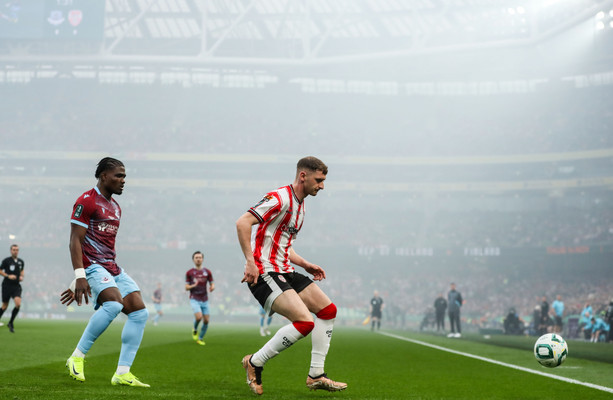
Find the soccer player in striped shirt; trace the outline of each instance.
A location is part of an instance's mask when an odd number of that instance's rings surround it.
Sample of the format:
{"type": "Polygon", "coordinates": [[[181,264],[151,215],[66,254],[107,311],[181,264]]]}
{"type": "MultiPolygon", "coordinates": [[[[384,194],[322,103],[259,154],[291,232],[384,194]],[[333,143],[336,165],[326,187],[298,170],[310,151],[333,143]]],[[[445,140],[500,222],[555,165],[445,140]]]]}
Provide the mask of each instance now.
{"type": "Polygon", "coordinates": [[[305,157],[298,161],[294,183],[271,192],[239,218],[236,223],[239,242],[246,260],[244,276],[241,282],[246,282],[253,295],[269,314],[274,311],[292,322],[280,328],[266,344],[255,353],[246,355],[242,361],[247,377],[247,382],[251,390],[260,396],[263,392],[261,376],[264,364],[297,341],[311,333],[312,340],[311,365],[305,384],[312,390],[321,389],[329,391],[338,391],[346,388],[347,384],[329,379],[324,371],[325,359],[329,349],[337,308],[315,282],[326,278],[323,268],[306,260],[293,250],[292,244],[302,226],[305,213],[304,201],[307,196],[316,196],[319,191],[323,190],[328,168],[322,161],[314,157],[305,157]],[[312,280],[307,276],[295,271],[292,264],[297,265],[313,276],[312,280]],[[256,224],[256,228],[252,239],[252,229],[256,224]]]}

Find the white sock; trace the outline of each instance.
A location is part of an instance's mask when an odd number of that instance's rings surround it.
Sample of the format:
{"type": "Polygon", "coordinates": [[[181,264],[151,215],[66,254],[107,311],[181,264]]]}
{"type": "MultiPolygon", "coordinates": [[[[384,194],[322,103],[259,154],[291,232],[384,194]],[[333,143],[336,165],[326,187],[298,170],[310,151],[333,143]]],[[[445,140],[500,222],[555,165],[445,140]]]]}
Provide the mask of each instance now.
{"type": "Polygon", "coordinates": [[[269,360],[274,357],[300,339],[304,337],[292,324],[288,324],[288,325],[281,327],[265,345],[252,356],[251,361],[254,366],[263,366],[269,360]]]}
{"type": "Polygon", "coordinates": [[[84,358],[85,356],[85,354],[77,348],[76,348],[72,354],[71,356],[80,358],[84,358]]]}
{"type": "Polygon", "coordinates": [[[117,367],[116,374],[118,375],[122,375],[129,372],[130,371],[130,367],[128,366],[124,366],[120,365],[117,367]]]}
{"type": "Polygon", "coordinates": [[[325,361],[329,348],[335,319],[325,320],[316,317],[314,323],[315,323],[314,328],[311,333],[312,346],[311,359],[309,374],[312,377],[316,377],[323,374],[325,361]]]}

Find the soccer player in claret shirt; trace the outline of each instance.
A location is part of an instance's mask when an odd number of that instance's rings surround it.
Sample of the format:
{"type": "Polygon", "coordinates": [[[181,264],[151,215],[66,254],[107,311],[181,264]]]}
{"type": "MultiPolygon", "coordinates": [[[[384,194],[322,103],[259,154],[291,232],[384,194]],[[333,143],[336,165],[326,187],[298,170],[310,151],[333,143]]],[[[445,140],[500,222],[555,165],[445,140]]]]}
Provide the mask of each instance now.
{"type": "Polygon", "coordinates": [[[242,282],[246,282],[253,295],[268,313],[275,312],[287,318],[291,323],[280,328],[264,346],[252,355],[248,354],[241,360],[247,376],[247,383],[252,391],[260,396],[263,392],[262,373],[264,364],[297,341],[312,333],[312,347],[310,368],[306,381],[307,387],[313,390],[318,389],[337,391],[345,389],[347,384],[329,379],[324,371],[325,359],[329,349],[337,309],[328,297],[309,277],[295,271],[291,263],[301,267],[317,281],[325,279],[326,275],[323,269],[298,255],[292,248],[292,243],[302,226],[305,212],[304,200],[308,195],[315,196],[323,189],[328,169],[322,161],[314,157],[306,157],[298,161],[295,179],[292,184],[271,192],[239,218],[236,223],[238,239],[246,261],[242,282]],[[251,241],[252,229],[256,224],[257,228],[251,241]]]}
{"type": "Polygon", "coordinates": [[[84,369],[84,358],[96,340],[122,311],[128,317],[124,326],[121,337],[122,344],[117,369],[111,380],[112,385],[121,385],[145,387],[150,385],[141,382],[131,373],[130,369],[140,345],[148,315],[139,287],[133,280],[115,261],[115,241],[121,218],[121,209],[111,195],[122,195],[126,174],[124,164],[117,159],[106,157],[99,162],[95,173],[98,183],[94,188],[81,195],[75,202],[71,216],[70,251],[72,263],[76,279],[74,293],[69,289],[60,294],[62,303],[67,305],[75,301],[80,306],[83,300],[88,304],[88,297],[92,296],[96,311],[91,317],[76,348],[66,363],[71,377],[78,381],[85,382],[84,369]]]}
{"type": "Polygon", "coordinates": [[[215,288],[211,271],[203,266],[203,255],[200,251],[196,251],[192,257],[195,266],[186,272],[186,279],[185,290],[190,292],[190,302],[195,318],[192,331],[192,338],[200,345],[206,345],[203,339],[207,331],[210,317],[208,301],[207,284],[208,282],[210,292],[213,292],[215,288]],[[201,320],[203,324],[198,334],[198,326],[201,320]]]}

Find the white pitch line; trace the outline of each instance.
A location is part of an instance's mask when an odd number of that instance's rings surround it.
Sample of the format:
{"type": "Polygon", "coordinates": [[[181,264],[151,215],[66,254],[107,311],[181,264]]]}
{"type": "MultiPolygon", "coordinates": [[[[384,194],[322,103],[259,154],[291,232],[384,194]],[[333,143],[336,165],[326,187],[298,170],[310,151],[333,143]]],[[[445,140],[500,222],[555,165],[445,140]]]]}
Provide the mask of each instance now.
{"type": "Polygon", "coordinates": [[[563,377],[511,364],[505,363],[499,361],[484,357],[447,348],[440,346],[417,340],[411,339],[401,336],[389,333],[379,332],[381,334],[390,337],[443,351],[483,361],[518,370],[543,376],[554,379],[560,380],[568,383],[572,383],[603,391],[613,393],[613,388],[606,387],[577,380],[563,377]]]}

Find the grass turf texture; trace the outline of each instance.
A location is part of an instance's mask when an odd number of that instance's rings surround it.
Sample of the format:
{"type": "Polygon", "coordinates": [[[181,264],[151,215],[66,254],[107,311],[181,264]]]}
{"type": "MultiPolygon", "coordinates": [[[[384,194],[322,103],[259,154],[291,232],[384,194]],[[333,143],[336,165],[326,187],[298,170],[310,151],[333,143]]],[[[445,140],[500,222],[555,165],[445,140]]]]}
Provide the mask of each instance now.
{"type": "MultiPolygon", "coordinates": [[[[257,325],[225,325],[212,323],[205,338],[206,346],[197,346],[192,339],[190,324],[163,323],[155,327],[148,324],[141,347],[131,371],[143,381],[151,384],[151,388],[116,387],[109,384],[118,359],[122,321],[114,322],[96,343],[86,358],[85,369],[86,383],[72,381],[66,370],[65,363],[87,322],[19,320],[13,335],[4,327],[0,328],[1,355],[0,370],[0,399],[193,399],[254,398],[245,383],[245,374],[239,362],[243,356],[258,349],[268,339],[260,337],[257,325]]],[[[340,392],[309,391],[305,385],[310,356],[310,339],[302,340],[269,363],[263,371],[264,397],[268,399],[310,398],[371,399],[612,399],[613,394],[606,392],[529,373],[434,349],[374,333],[365,328],[336,327],[326,368],[331,378],[349,383],[348,390],[340,392]]],[[[598,347],[598,353],[613,361],[613,345],[569,342],[570,357],[560,368],[549,369],[539,366],[531,353],[535,338],[497,337],[487,340],[475,335],[466,335],[461,339],[450,339],[434,335],[405,332],[392,332],[398,335],[536,370],[608,387],[612,387],[613,364],[578,357],[583,346],[588,352],[598,347]],[[575,346],[579,354],[574,356],[575,346]]]]}

